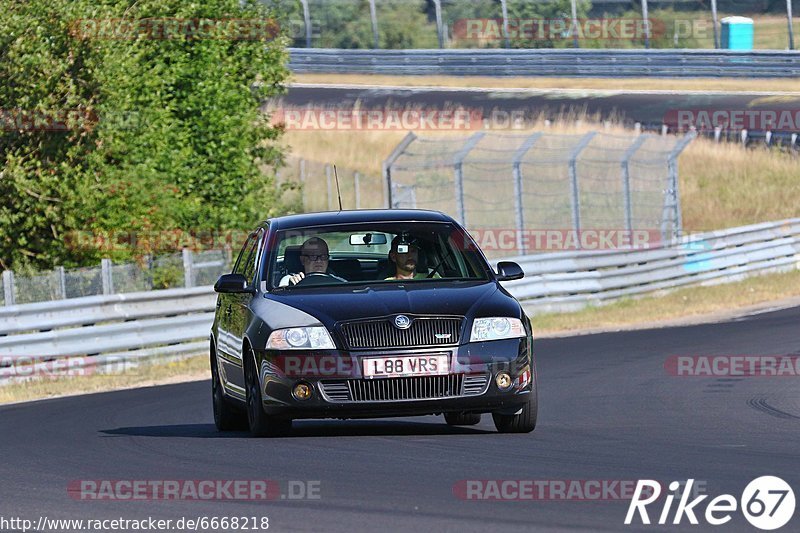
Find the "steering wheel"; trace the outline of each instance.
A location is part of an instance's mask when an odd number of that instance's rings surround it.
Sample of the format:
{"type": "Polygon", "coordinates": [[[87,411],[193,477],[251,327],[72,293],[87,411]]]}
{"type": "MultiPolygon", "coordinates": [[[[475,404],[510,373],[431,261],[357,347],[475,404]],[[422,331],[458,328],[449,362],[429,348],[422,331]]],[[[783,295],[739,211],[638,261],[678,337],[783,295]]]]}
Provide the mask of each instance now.
{"type": "Polygon", "coordinates": [[[305,283],[310,279],[313,279],[313,283],[308,283],[315,285],[327,285],[345,283],[332,275],[325,272],[313,272],[305,275],[305,277],[294,285],[301,285],[305,283]]]}

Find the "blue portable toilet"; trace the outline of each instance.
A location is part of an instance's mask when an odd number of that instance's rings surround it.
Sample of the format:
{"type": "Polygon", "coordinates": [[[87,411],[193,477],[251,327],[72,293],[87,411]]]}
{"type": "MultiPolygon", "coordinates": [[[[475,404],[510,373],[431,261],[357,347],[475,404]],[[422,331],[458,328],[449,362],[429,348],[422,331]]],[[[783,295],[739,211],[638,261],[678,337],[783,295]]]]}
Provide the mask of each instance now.
{"type": "Polygon", "coordinates": [[[753,46],[754,34],[753,19],[745,17],[735,16],[721,18],[721,48],[735,50],[752,50],[753,46]]]}

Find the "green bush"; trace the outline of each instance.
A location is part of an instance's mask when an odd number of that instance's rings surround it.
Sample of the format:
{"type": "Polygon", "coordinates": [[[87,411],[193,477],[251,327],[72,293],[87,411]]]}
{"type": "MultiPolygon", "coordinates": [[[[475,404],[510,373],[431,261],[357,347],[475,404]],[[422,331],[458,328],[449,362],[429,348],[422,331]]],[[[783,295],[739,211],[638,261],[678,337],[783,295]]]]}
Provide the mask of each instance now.
{"type": "MultiPolygon", "coordinates": [[[[95,264],[105,251],[91,246],[72,246],[69,236],[76,232],[157,232],[178,229],[197,231],[248,228],[259,220],[283,211],[272,177],[259,170],[261,166],[275,168],[283,157],[274,142],[282,132],[270,126],[258,107],[265,98],[278,94],[287,76],[285,38],[244,40],[199,37],[187,31],[166,40],[141,36],[119,40],[75,33],[88,20],[121,19],[266,19],[278,13],[255,0],[205,0],[196,4],[175,0],[6,0],[0,28],[0,118],[5,123],[0,138],[0,268],[26,269],[95,264]],[[13,123],[26,113],[42,123],[55,115],[59,132],[26,127],[14,130],[13,123]]],[[[163,250],[117,247],[111,256],[115,261],[163,250]]]]}

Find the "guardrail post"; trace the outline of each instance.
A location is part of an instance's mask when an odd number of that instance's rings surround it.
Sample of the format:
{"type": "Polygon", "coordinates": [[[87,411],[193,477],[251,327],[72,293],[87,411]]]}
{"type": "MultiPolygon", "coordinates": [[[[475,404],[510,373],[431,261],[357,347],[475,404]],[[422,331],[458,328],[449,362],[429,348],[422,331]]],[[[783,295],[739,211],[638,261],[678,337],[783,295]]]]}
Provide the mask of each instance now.
{"type": "Polygon", "coordinates": [[[536,142],[543,134],[542,132],[536,132],[527,138],[516,152],[513,159],[513,171],[515,202],[515,217],[517,233],[516,240],[516,245],[520,255],[526,255],[525,240],[523,237],[524,227],[523,184],[521,169],[521,160],[536,142]]]}
{"type": "Polygon", "coordinates": [[[596,134],[596,132],[592,132],[585,134],[578,143],[570,155],[568,167],[569,167],[569,176],[571,185],[571,189],[573,218],[573,224],[577,239],[577,247],[580,248],[580,233],[581,229],[579,188],[577,170],[577,159],[580,153],[589,143],[596,134]]]}
{"type": "Polygon", "coordinates": [[[3,286],[4,294],[4,305],[6,306],[15,305],[15,291],[14,274],[12,270],[7,270],[2,273],[3,286]]]}
{"type": "Polygon", "coordinates": [[[385,203],[384,207],[390,209],[394,208],[392,197],[392,167],[396,161],[408,147],[417,137],[413,132],[409,132],[399,144],[395,148],[383,164],[384,197],[385,203]]]}
{"type": "Polygon", "coordinates": [[[63,266],[57,266],[55,270],[58,278],[59,284],[59,288],[61,299],[67,299],[66,286],[66,281],[65,270],[63,266]]]}
{"type": "Polygon", "coordinates": [[[360,209],[360,176],[359,172],[354,172],[354,183],[355,205],[355,209],[360,209]]]}
{"type": "Polygon", "coordinates": [[[110,259],[105,258],[101,260],[101,269],[102,289],[104,295],[108,295],[113,294],[113,285],[112,264],[110,259]]]}
{"type": "Polygon", "coordinates": [[[194,286],[194,259],[192,250],[183,247],[182,254],[184,273],[184,284],[185,288],[190,288],[194,286]]]}
{"type": "Polygon", "coordinates": [[[454,175],[455,193],[456,207],[458,216],[458,220],[462,226],[466,226],[466,217],[464,201],[463,176],[463,162],[469,153],[485,135],[484,132],[478,132],[468,139],[456,155],[454,159],[454,175]]]}
{"type": "Polygon", "coordinates": [[[630,184],[629,162],[635,153],[650,136],[648,135],[640,135],[624,153],[621,163],[625,212],[625,225],[628,232],[632,235],[633,228],[632,215],[632,204],[630,184]]]}

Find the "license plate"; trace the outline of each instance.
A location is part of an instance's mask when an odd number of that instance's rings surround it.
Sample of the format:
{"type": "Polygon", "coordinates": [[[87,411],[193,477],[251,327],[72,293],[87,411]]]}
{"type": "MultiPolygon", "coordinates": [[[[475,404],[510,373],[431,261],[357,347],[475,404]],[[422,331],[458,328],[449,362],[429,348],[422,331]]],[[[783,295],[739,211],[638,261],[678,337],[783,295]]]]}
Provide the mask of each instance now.
{"type": "Polygon", "coordinates": [[[367,358],[362,360],[363,376],[367,378],[405,377],[412,376],[445,375],[449,373],[449,356],[444,354],[434,355],[395,356],[391,357],[367,358]]]}

